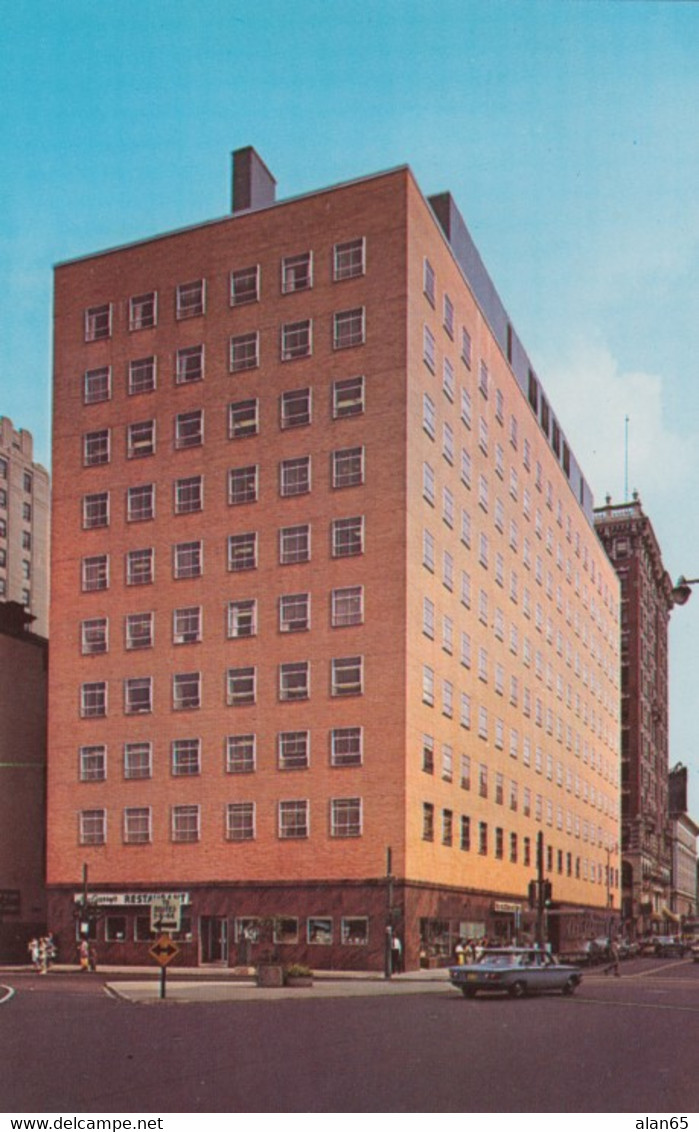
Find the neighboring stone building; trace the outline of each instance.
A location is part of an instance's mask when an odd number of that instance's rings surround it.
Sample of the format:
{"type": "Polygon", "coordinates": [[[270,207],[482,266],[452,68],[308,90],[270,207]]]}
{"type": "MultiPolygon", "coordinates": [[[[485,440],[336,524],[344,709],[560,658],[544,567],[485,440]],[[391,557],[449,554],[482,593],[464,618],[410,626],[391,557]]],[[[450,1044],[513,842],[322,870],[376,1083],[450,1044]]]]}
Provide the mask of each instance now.
{"type": "Polygon", "coordinates": [[[688,792],[688,769],[679,762],[669,773],[669,807],[672,868],[672,883],[670,908],[680,925],[697,916],[697,837],[699,833],[699,827],[687,813],[688,792]]]}
{"type": "Polygon", "coordinates": [[[33,631],[44,638],[48,636],[49,584],[49,552],[50,494],[49,475],[44,467],[33,461],[33,440],[29,431],[15,429],[10,418],[0,416],[0,601],[16,601],[33,616],[33,631]]]}
{"type": "Polygon", "coordinates": [[[45,862],[46,786],[47,640],[30,631],[31,617],[17,602],[0,602],[0,961],[27,961],[27,940],[46,926],[45,862]]]}
{"type": "Polygon", "coordinates": [[[638,934],[669,927],[671,896],[671,860],[668,803],[669,748],[668,743],[668,624],[673,603],[672,582],[663,565],[661,552],[650,520],[644,512],[636,492],[631,502],[617,505],[607,504],[595,512],[595,527],[618,574],[621,587],[621,685],[622,887],[623,915],[629,929],[638,934]]]}
{"type": "Polygon", "coordinates": [[[70,933],[85,865],[93,901],[106,911],[94,929],[106,961],[143,962],[151,940],[148,908],[159,892],[179,893],[184,910],[180,962],[234,964],[246,940],[271,921],[282,957],[319,966],[382,967],[388,918],[403,941],[407,966],[446,960],[460,934],[508,938],[533,926],[527,898],[539,832],[554,899],[549,919],[556,946],[604,932],[619,910],[618,581],[594,530],[591,494],[555,414],[449,193],[426,200],[406,167],[276,203],[273,179],[253,150],[236,152],[233,216],[59,265],[55,278],[53,603],[56,611],[51,644],[48,883],[52,926],[70,933]]]}

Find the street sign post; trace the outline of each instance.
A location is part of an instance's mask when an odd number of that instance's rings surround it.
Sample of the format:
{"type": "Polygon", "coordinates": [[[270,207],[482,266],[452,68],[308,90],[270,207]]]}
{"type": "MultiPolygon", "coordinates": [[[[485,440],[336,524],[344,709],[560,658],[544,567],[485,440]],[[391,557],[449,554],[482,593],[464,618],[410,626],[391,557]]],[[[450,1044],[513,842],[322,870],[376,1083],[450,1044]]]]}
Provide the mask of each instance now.
{"type": "Polygon", "coordinates": [[[161,967],[160,992],[160,999],[166,998],[166,972],[167,966],[179,953],[179,947],[169,938],[171,937],[164,931],[149,949],[149,953],[152,957],[161,967]]]}

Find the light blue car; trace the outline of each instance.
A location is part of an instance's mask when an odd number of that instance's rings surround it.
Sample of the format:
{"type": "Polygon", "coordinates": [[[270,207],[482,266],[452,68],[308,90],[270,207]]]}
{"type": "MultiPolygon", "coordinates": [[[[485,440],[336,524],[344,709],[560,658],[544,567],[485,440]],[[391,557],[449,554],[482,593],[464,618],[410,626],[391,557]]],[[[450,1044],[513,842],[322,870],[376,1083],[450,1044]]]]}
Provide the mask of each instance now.
{"type": "Polygon", "coordinates": [[[574,965],[562,963],[546,952],[536,948],[487,948],[476,963],[449,967],[450,982],[468,998],[473,998],[478,991],[503,992],[515,998],[552,991],[559,991],[565,995],[572,995],[582,981],[582,970],[574,965]]]}

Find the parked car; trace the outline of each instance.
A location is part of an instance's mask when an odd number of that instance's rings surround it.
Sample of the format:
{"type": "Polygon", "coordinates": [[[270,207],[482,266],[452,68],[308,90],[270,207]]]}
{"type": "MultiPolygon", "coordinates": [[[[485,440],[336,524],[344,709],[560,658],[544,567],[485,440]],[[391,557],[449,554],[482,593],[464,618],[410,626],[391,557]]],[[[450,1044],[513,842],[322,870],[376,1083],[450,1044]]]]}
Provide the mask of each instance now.
{"type": "Polygon", "coordinates": [[[511,997],[518,998],[531,994],[549,991],[559,991],[566,995],[572,995],[582,980],[582,971],[578,966],[562,963],[546,952],[536,948],[487,948],[477,963],[449,967],[450,982],[468,998],[472,998],[480,991],[498,991],[508,993],[511,997]]]}
{"type": "Polygon", "coordinates": [[[699,943],[694,943],[691,947],[691,956],[694,962],[699,962],[699,943]]]}
{"type": "Polygon", "coordinates": [[[684,957],[687,949],[686,945],[679,937],[667,936],[656,936],[654,939],[654,953],[656,957],[684,957]]]}

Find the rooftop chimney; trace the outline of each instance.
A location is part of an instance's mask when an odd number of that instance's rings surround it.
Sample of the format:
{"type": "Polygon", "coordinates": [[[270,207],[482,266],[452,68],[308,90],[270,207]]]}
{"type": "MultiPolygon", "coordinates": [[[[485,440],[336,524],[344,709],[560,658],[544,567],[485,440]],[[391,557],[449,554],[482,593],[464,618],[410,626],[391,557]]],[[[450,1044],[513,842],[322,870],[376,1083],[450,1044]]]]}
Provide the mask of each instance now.
{"type": "Polygon", "coordinates": [[[276,181],[253,147],[249,146],[233,151],[232,213],[252,211],[271,206],[275,203],[276,181]]]}

